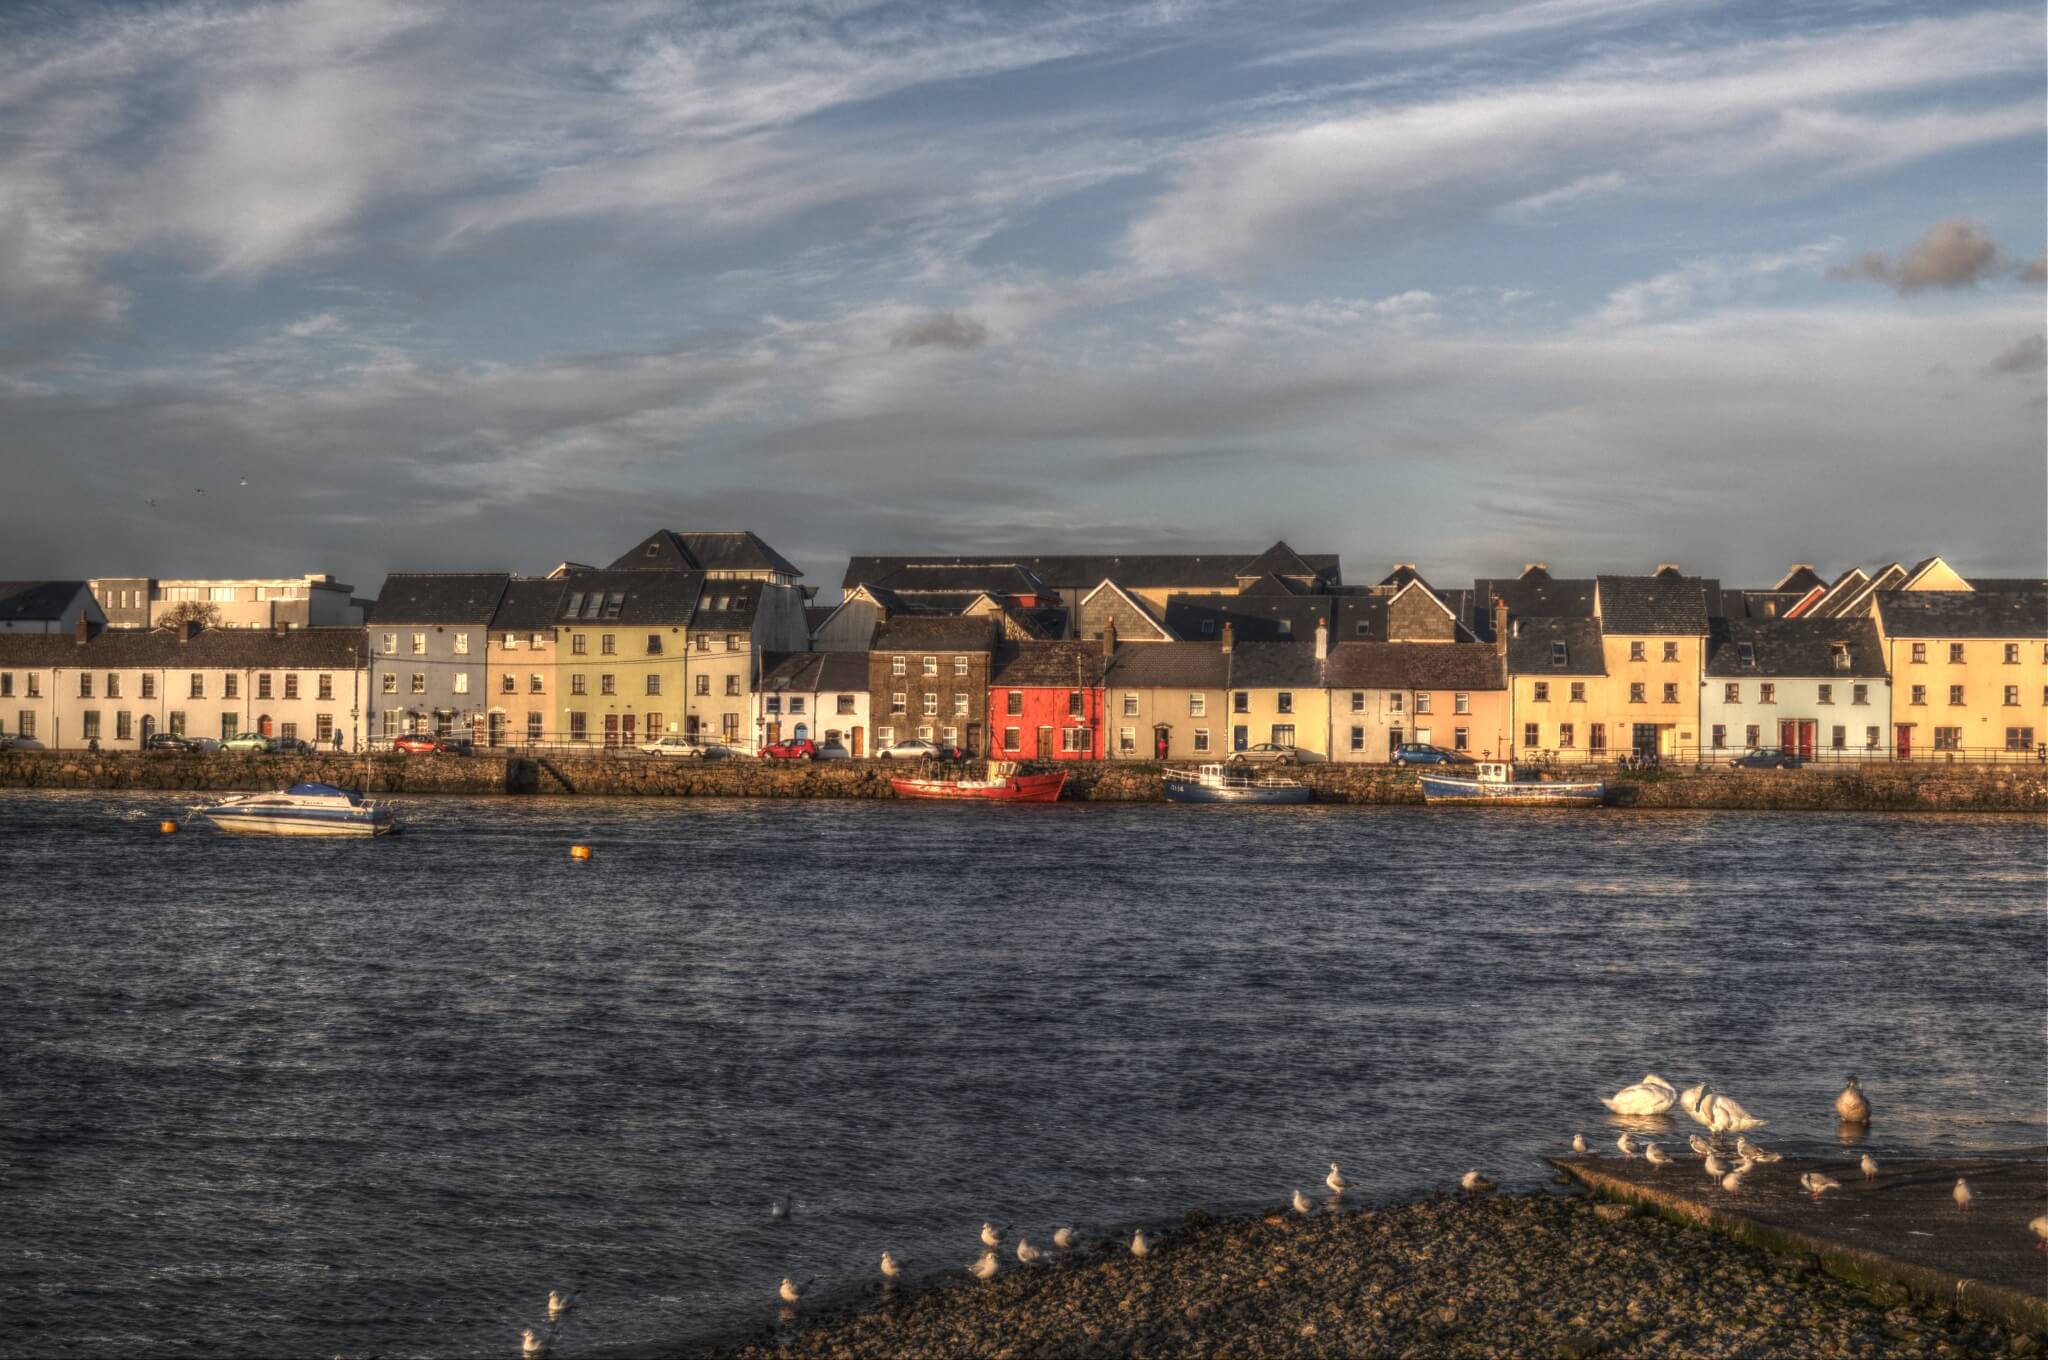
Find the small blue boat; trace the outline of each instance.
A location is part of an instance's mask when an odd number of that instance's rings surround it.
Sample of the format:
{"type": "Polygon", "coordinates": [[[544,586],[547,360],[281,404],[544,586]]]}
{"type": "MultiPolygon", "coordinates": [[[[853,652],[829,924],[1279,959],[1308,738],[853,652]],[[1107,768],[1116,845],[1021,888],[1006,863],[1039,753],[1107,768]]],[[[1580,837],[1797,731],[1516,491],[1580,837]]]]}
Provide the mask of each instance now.
{"type": "Polygon", "coordinates": [[[1514,781],[1512,767],[1503,763],[1479,763],[1476,779],[1429,773],[1419,775],[1426,803],[1499,806],[1601,806],[1604,802],[1604,783],[1600,781],[1514,781]]]}
{"type": "Polygon", "coordinates": [[[242,795],[196,811],[225,833],[303,836],[371,836],[387,834],[397,828],[393,810],[335,785],[307,781],[282,792],[242,795]]]}
{"type": "Polygon", "coordinates": [[[1255,774],[1246,769],[1207,763],[1192,771],[1166,770],[1163,776],[1163,792],[1169,801],[1188,803],[1299,804],[1311,801],[1312,789],[1298,781],[1268,774],[1255,774]]]}

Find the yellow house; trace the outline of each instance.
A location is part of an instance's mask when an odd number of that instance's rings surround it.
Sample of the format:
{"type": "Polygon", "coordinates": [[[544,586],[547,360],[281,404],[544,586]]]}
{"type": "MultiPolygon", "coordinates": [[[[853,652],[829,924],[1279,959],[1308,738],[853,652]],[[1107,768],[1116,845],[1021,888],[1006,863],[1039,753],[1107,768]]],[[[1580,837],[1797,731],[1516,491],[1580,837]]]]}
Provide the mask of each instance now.
{"type": "Polygon", "coordinates": [[[551,739],[574,746],[632,747],[655,739],[676,727],[692,684],[686,635],[704,580],[700,572],[649,570],[590,572],[566,581],[554,625],[554,700],[558,713],[551,739]]]}
{"type": "Polygon", "coordinates": [[[1228,754],[1268,745],[1329,755],[1329,693],[1324,676],[1328,643],[1328,628],[1318,626],[1314,642],[1234,642],[1227,624],[1221,648],[1229,660],[1228,754]]]}
{"type": "Polygon", "coordinates": [[[1994,758],[2033,752],[2048,736],[2048,595],[2033,592],[1962,591],[1888,592],[1876,596],[1875,616],[1891,679],[1891,715],[1894,755],[1900,759],[1994,758]]]}
{"type": "MultiPolygon", "coordinates": [[[[1676,567],[1665,566],[1649,577],[1601,576],[1595,578],[1594,615],[1600,627],[1606,676],[1604,712],[1588,718],[1602,724],[1610,745],[1642,755],[1670,757],[1700,746],[1700,691],[1709,629],[1707,587],[1700,578],[1683,576],[1676,567]]],[[[1517,719],[1526,725],[1532,719],[1518,708],[1517,719]]],[[[1595,692],[1588,686],[1588,703],[1595,692]]]]}
{"type": "Polygon", "coordinates": [[[1506,749],[1525,757],[1601,762],[1628,748],[1632,728],[1616,725],[1601,626],[1596,618],[1540,617],[1510,619],[1506,625],[1511,739],[1506,749]]]}
{"type": "Polygon", "coordinates": [[[1104,673],[1106,750],[1109,759],[1176,761],[1215,761],[1226,756],[1229,736],[1229,656],[1215,643],[1169,641],[1132,643],[1117,641],[1104,673]]]}

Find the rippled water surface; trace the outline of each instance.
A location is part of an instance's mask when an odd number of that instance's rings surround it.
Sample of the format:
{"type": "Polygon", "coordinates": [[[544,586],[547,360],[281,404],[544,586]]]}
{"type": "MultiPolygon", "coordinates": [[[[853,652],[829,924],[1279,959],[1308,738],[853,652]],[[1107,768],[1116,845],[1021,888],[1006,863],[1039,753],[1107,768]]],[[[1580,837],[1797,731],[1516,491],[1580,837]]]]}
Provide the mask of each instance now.
{"type": "Polygon", "coordinates": [[[1595,1096],[1655,1070],[1678,1081],[1709,1079],[1770,1119],[1773,1144],[1834,1148],[1831,1096],[1855,1070],[1878,1105],[1877,1150],[1981,1150],[2040,1143],[2048,1002],[2043,826],[2038,820],[1757,814],[1462,813],[1342,808],[1035,807],[545,799],[412,801],[410,834],[369,844],[157,835],[164,796],[0,794],[0,1196],[8,1353],[512,1355],[550,1285],[586,1289],[557,1356],[730,1338],[772,1320],[777,1279],[818,1275],[820,1295],[865,1287],[881,1247],[952,1274],[985,1216],[1035,1231],[1173,1223],[1185,1209],[1278,1202],[1337,1158],[1367,1197],[1411,1196],[1479,1165],[1512,1185],[1542,1178],[1537,1158],[1576,1131],[1614,1137],[1595,1096]],[[792,1222],[769,1219],[776,1194],[795,1196],[792,1222]]]}

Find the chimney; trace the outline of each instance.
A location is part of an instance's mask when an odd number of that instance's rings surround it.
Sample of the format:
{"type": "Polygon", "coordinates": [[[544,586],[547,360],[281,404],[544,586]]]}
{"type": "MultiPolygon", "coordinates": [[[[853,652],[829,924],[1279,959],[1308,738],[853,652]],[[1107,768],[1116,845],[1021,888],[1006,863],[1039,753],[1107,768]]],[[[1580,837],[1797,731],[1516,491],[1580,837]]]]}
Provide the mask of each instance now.
{"type": "Polygon", "coordinates": [[[1223,625],[1221,636],[1221,650],[1226,656],[1232,652],[1234,643],[1234,632],[1233,625],[1227,621],[1223,625]]]}
{"type": "Polygon", "coordinates": [[[1328,655],[1329,633],[1327,621],[1321,618],[1317,618],[1315,634],[1315,659],[1320,662],[1327,660],[1328,655]]]}
{"type": "Polygon", "coordinates": [[[82,610],[75,625],[75,642],[81,646],[89,640],[90,632],[90,621],[82,610]]]}
{"type": "Polygon", "coordinates": [[[1682,573],[1680,566],[1674,563],[1659,563],[1653,574],[1658,577],[1681,577],[1682,573]]]}
{"type": "Polygon", "coordinates": [[[1509,638],[1508,606],[1505,600],[1497,596],[1494,600],[1494,627],[1496,652],[1504,659],[1506,655],[1509,638]]]}
{"type": "Polygon", "coordinates": [[[1102,638],[1103,650],[1103,657],[1105,661],[1113,659],[1116,651],[1117,639],[1114,618],[1106,620],[1102,638]]]}

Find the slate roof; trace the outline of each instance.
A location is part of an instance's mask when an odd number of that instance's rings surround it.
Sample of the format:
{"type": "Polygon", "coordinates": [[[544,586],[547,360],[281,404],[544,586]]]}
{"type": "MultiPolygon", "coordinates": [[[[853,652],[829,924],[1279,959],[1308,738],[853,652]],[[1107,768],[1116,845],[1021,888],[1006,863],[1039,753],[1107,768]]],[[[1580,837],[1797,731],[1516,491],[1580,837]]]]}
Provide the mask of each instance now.
{"type": "Polygon", "coordinates": [[[1236,642],[1230,658],[1229,689],[1286,688],[1315,689],[1324,687],[1324,663],[1315,657],[1313,644],[1306,642],[1253,642],[1236,642]]]}
{"type": "Polygon", "coordinates": [[[751,531],[676,531],[663,529],[647,537],[612,564],[607,570],[732,571],[773,571],[795,577],[803,573],[751,531]]]}
{"type": "Polygon", "coordinates": [[[1102,643],[1092,641],[1024,641],[1000,643],[995,655],[990,681],[991,687],[1051,687],[1058,688],[1097,687],[1101,685],[1105,666],[1102,643]]]}
{"type": "Polygon", "coordinates": [[[1811,565],[1802,563],[1794,565],[1771,589],[1777,592],[1790,592],[1802,595],[1816,586],[1823,586],[1827,583],[1817,573],[1811,565]]]}
{"type": "Polygon", "coordinates": [[[1705,674],[1716,677],[1737,678],[1747,675],[1774,677],[1829,677],[1884,678],[1887,672],[1875,622],[1869,618],[1808,620],[1716,620],[1711,634],[1705,674]],[[1833,663],[1833,643],[1848,644],[1849,666],[1839,670],[1833,663]],[[1742,646],[1747,643],[1754,657],[1754,666],[1742,665],[1742,646]]]}
{"type": "MultiPolygon", "coordinates": [[[[705,579],[701,572],[657,570],[607,571],[577,575],[560,583],[566,588],[554,622],[559,626],[693,626],[699,593],[705,579]]],[[[759,582],[722,582],[726,585],[758,588],[759,582]]]]}
{"type": "Polygon", "coordinates": [[[1324,673],[1331,689],[1411,689],[1496,690],[1506,688],[1506,676],[1499,653],[1492,644],[1440,643],[1345,642],[1332,647],[1324,673]]]}
{"type": "Polygon", "coordinates": [[[954,561],[924,562],[911,560],[882,575],[866,579],[865,583],[901,593],[961,592],[1006,595],[1034,595],[1051,593],[1053,589],[1033,572],[1019,565],[954,561]]]}
{"type": "Polygon", "coordinates": [[[826,606],[806,605],[804,609],[807,631],[813,635],[837,609],[837,605],[826,606]]]}
{"type": "Polygon", "coordinates": [[[939,616],[891,617],[878,628],[870,650],[876,652],[901,651],[992,651],[995,643],[995,621],[985,617],[939,616]]]}
{"type": "Polygon", "coordinates": [[[511,579],[509,573],[393,573],[386,577],[369,622],[382,625],[434,624],[473,624],[488,627],[511,579]]]}
{"type": "Polygon", "coordinates": [[[87,581],[52,580],[48,581],[0,581],[0,621],[56,621],[80,592],[89,590],[87,581]]]}
{"type": "Polygon", "coordinates": [[[1866,581],[1845,583],[1841,589],[1831,591],[1807,610],[1802,616],[1808,618],[1840,618],[1867,616],[1872,601],[1876,594],[1903,588],[1915,573],[1897,563],[1892,563],[1866,581]]]}
{"type": "Polygon", "coordinates": [[[1225,623],[1231,624],[1238,642],[1298,640],[1312,643],[1317,621],[1329,622],[1336,601],[1346,597],[1322,596],[1188,595],[1169,595],[1164,616],[1165,625],[1182,639],[1219,640],[1225,623]]]}
{"type": "Polygon", "coordinates": [[[1991,592],[2048,593],[2048,577],[2022,578],[2002,578],[1978,577],[1967,580],[1974,590],[1991,592]]]}
{"type": "Polygon", "coordinates": [[[553,630],[568,584],[566,579],[541,577],[514,577],[508,583],[490,624],[492,631],[511,632],[532,632],[553,630]]]}
{"type": "MultiPolygon", "coordinates": [[[[1088,591],[1108,577],[1128,589],[1203,591],[1235,588],[1240,572],[1259,559],[1236,553],[1206,554],[908,556],[886,555],[859,555],[851,557],[842,583],[849,588],[864,581],[879,581],[906,564],[915,563],[973,566],[1017,566],[1029,571],[1053,589],[1088,591]]],[[[1334,584],[1340,579],[1339,558],[1334,554],[1295,554],[1324,581],[1334,584]]]]}
{"type": "Polygon", "coordinates": [[[1805,590],[1762,590],[1724,589],[1719,594],[1719,604],[1714,612],[1716,617],[1732,619],[1770,619],[1781,618],[1809,592],[1805,590]]]}
{"type": "Polygon", "coordinates": [[[1707,600],[1718,595],[1718,583],[1686,576],[1600,576],[1596,578],[1602,633],[1624,635],[1705,635],[1708,631],[1707,600]]]}
{"type": "Polygon", "coordinates": [[[1298,596],[1308,593],[1308,587],[1299,581],[1268,573],[1256,578],[1242,578],[1248,582],[1239,592],[1239,596],[1298,596]]]}
{"type": "Polygon", "coordinates": [[[1483,638],[1491,638],[1491,601],[1497,597],[1507,602],[1512,615],[1526,618],[1537,617],[1592,618],[1595,578],[1554,578],[1546,575],[1526,575],[1520,578],[1479,578],[1474,583],[1472,623],[1475,634],[1483,638]]]}
{"type": "Polygon", "coordinates": [[[704,576],[696,607],[690,618],[690,627],[703,631],[749,631],[760,607],[762,591],[776,587],[765,581],[704,576]]]}
{"type": "Polygon", "coordinates": [[[1392,596],[1385,594],[1347,595],[1335,597],[1335,620],[1331,634],[1332,642],[1387,641],[1387,610],[1392,596]]]}
{"type": "Polygon", "coordinates": [[[347,671],[366,668],[369,651],[366,630],[353,627],[311,627],[279,631],[255,628],[206,629],[185,641],[178,632],[162,629],[107,629],[80,645],[70,633],[0,633],[0,666],[40,667],[57,666],[98,669],[157,668],[176,670],[233,669],[318,669],[347,671]]]}
{"type": "Polygon", "coordinates": [[[1315,578],[1320,576],[1320,572],[1282,539],[1237,569],[1239,579],[1265,575],[1315,578]]]}
{"type": "Polygon", "coordinates": [[[1877,613],[1887,637],[1959,639],[1978,638],[2048,638],[2048,593],[2029,592],[1895,591],[1877,595],[1877,613]]]}
{"type": "Polygon", "coordinates": [[[1155,642],[1120,646],[1105,673],[1105,685],[1128,688],[1227,689],[1229,678],[1229,660],[1216,643],[1184,642],[1155,642]]]}
{"type": "Polygon", "coordinates": [[[1591,619],[1535,617],[1516,620],[1511,623],[1508,657],[1509,673],[1517,675],[1603,676],[1607,673],[1604,660],[1603,634],[1598,620],[1591,619]],[[1555,642],[1566,643],[1565,665],[1555,665],[1553,659],[1555,642]]]}

